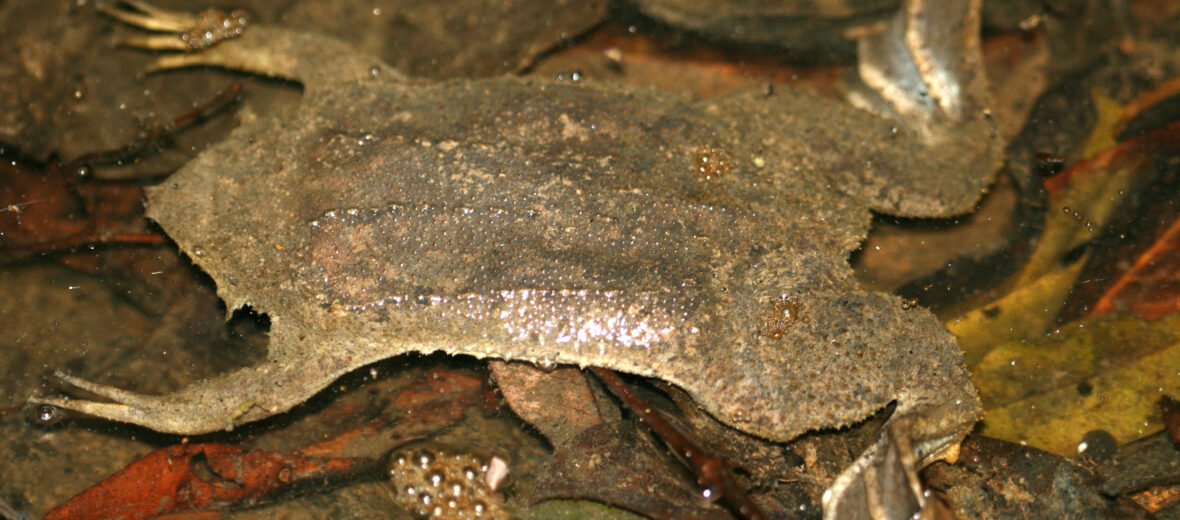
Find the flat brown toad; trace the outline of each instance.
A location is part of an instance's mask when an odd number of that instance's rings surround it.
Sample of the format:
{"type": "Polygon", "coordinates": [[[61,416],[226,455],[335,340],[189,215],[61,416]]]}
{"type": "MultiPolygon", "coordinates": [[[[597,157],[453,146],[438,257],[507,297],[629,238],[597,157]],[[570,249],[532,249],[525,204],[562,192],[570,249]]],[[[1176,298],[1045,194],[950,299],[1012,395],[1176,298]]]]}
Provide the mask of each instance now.
{"type": "MultiPolygon", "coordinates": [[[[249,305],[272,320],[268,360],[161,396],[142,395],[58,374],[66,381],[112,402],[39,397],[31,400],[180,435],[224,430],[289,410],[352,369],[405,352],[427,352],[609,368],[664,380],[686,389],[702,407],[728,425],[768,439],[785,442],[809,430],[846,426],[896,402],[891,422],[907,424],[919,462],[952,455],[980,411],[957,345],[933,315],[892,295],[858,290],[846,258],[866,236],[871,208],[899,216],[941,216],[968,211],[989,181],[996,146],[970,139],[945,139],[936,147],[901,125],[832,101],[800,92],[755,92],[698,103],[623,85],[558,82],[516,77],[435,83],[413,82],[377,59],[323,36],[254,25],[238,38],[199,51],[160,58],[157,69],[210,65],[295,80],[304,86],[303,102],[283,112],[251,119],[148,193],[148,213],[213,280],[230,310],[249,305]]],[[[842,495],[873,460],[873,447],[838,482],[835,495],[842,495]]],[[[988,122],[975,110],[960,123],[972,136],[988,122]]],[[[174,40],[148,39],[147,46],[182,47],[174,40]]]]}

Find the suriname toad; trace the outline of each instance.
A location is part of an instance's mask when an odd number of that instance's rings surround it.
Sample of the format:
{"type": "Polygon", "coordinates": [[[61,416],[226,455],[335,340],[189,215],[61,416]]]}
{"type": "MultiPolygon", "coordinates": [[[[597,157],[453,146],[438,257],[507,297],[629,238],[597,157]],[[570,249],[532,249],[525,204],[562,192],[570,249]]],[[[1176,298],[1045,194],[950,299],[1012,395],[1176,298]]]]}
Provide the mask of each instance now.
{"type": "MultiPolygon", "coordinates": [[[[847,426],[895,402],[891,422],[907,422],[919,462],[951,456],[981,410],[956,343],[932,314],[895,296],[858,289],[846,258],[866,236],[871,210],[902,216],[945,216],[968,211],[989,183],[997,152],[979,97],[925,100],[941,110],[957,103],[955,131],[939,137],[816,95],[790,91],[760,91],[695,102],[640,87],[513,77],[433,83],[410,80],[384,63],[325,36],[254,25],[234,40],[158,59],[155,70],[206,65],[290,79],[304,86],[302,103],[266,116],[247,118],[237,130],[148,192],[148,214],[212,279],[230,311],[247,305],[271,318],[269,354],[265,362],[190,385],[165,396],[142,395],[58,373],[62,379],[111,402],[37,396],[33,401],[179,435],[217,431],[285,412],[357,367],[411,351],[607,368],[660,379],[684,388],[707,411],[735,429],[781,442],[811,430],[847,426]]],[[[855,486],[877,449],[872,448],[836,482],[833,503],[855,486]]],[[[139,41],[146,47],[185,49],[183,41],[162,35],[139,41]]],[[[150,22],[166,15],[155,10],[124,20],[159,28],[177,25],[150,22]]],[[[978,29],[978,13],[959,29],[969,36],[978,29]]]]}

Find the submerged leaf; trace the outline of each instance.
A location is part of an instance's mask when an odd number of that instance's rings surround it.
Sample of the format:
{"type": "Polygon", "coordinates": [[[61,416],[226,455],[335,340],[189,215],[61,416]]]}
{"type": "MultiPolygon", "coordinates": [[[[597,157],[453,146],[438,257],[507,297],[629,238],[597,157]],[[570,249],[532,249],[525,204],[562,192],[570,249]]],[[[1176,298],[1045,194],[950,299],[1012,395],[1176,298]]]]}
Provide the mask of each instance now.
{"type": "Polygon", "coordinates": [[[1093,307],[1089,316],[1101,316],[1121,307],[1144,320],[1159,319],[1180,309],[1180,220],[1175,220],[1169,228],[1136,260],[1135,264],[1116,281],[1093,307]]]}
{"type": "Polygon", "coordinates": [[[1150,163],[1150,156],[1144,156],[1140,140],[1133,140],[1101,153],[1093,159],[1080,162],[1045,182],[1050,195],[1050,201],[1044,231],[1033,254],[1013,283],[1013,287],[1022,287],[1056,269],[1069,252],[1089,242],[1103,231],[1127,194],[1140,188],[1147,177],[1144,166],[1150,163]]]}
{"type": "Polygon", "coordinates": [[[532,507],[526,517],[529,520],[642,520],[646,517],[625,510],[588,500],[550,500],[532,507]]]}
{"type": "Polygon", "coordinates": [[[1076,307],[1076,302],[1066,301],[1081,286],[1102,283],[1088,274],[1079,282],[1080,273],[1085,273],[1093,255],[1104,253],[1094,250],[1094,240],[1108,228],[1116,214],[1129,198],[1145,189],[1156,179],[1155,162],[1159,154],[1173,149],[1180,132],[1180,125],[1173,126],[1130,140],[1100,154],[1093,159],[1079,162],[1045,182],[1050,199],[1045,229],[1028,261],[1007,285],[1008,292],[997,299],[948,322],[947,326],[961,342],[968,366],[975,366],[995,345],[1007,341],[1036,338],[1057,322],[1061,309],[1076,307]],[[1072,262],[1066,261],[1083,247],[1088,247],[1086,255],[1072,262]]]}
{"type": "Polygon", "coordinates": [[[1113,148],[1117,144],[1116,133],[1125,111],[1121,103],[1107,95],[1097,88],[1093,88],[1090,95],[1097,118],[1082,152],[1084,158],[1091,158],[1106,150],[1113,148]]]}
{"type": "Polygon", "coordinates": [[[691,476],[687,470],[667,458],[663,451],[641,435],[629,423],[616,426],[603,423],[582,433],[567,446],[558,447],[553,463],[541,479],[533,500],[560,498],[588,498],[619,506],[658,519],[678,519],[685,518],[726,520],[733,517],[724,508],[701,497],[701,490],[691,484],[691,476]]]}
{"type": "MultiPolygon", "coordinates": [[[[1052,324],[1084,263],[1079,260],[1069,266],[1046,274],[1028,284],[1018,287],[1006,295],[987,305],[969,312],[947,323],[947,327],[958,339],[968,366],[973,367],[995,346],[1006,341],[1018,340],[1038,335],[1052,324]]],[[[981,385],[980,381],[976,379],[976,384],[981,385]]]]}
{"type": "Polygon", "coordinates": [[[1171,318],[1148,324],[1128,317],[1084,321],[1064,329],[1062,334],[1037,341],[1007,343],[993,350],[979,365],[975,373],[986,406],[982,434],[1028,445],[1067,456],[1076,455],[1077,445],[1086,432],[1097,429],[1109,431],[1119,443],[1129,442],[1160,430],[1163,426],[1156,403],[1162,394],[1180,392],[1180,318],[1171,318]]]}
{"type": "Polygon", "coordinates": [[[207,444],[181,444],[159,450],[142,458],[48,513],[46,519],[108,518],[143,519],[190,509],[218,509],[230,506],[250,505],[265,497],[298,485],[321,483],[356,474],[374,465],[371,460],[356,458],[321,459],[211,443],[207,444]]]}

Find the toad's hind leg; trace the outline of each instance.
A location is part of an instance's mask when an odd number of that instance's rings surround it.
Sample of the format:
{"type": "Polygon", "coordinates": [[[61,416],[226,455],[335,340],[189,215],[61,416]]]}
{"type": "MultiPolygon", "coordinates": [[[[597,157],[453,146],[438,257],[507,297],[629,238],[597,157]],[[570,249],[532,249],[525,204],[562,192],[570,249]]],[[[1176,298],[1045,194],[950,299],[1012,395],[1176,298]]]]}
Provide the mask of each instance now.
{"type": "Polygon", "coordinates": [[[909,217],[944,217],[970,212],[993,179],[1001,163],[1002,149],[997,127],[988,109],[991,104],[980,41],[981,0],[906,0],[897,14],[883,27],[858,40],[858,64],[855,77],[843,83],[846,98],[854,105],[880,116],[909,132],[895,132],[899,128],[877,128],[863,137],[842,136],[845,143],[855,143],[857,159],[832,174],[843,190],[869,204],[876,212],[909,217]],[[895,134],[912,134],[925,149],[915,149],[898,143],[895,134]],[[874,147],[871,143],[889,143],[874,147]]]}
{"type": "Polygon", "coordinates": [[[385,79],[402,77],[398,72],[378,58],[361,52],[341,41],[312,33],[288,30],[260,25],[248,25],[245,15],[238,11],[228,12],[209,10],[197,15],[166,11],[137,0],[125,1],[117,7],[102,6],[102,12],[128,25],[163,34],[124,37],[121,41],[122,45],[150,50],[184,52],[160,57],[147,68],[147,72],[202,66],[218,67],[295,81],[303,84],[306,90],[312,91],[334,81],[350,81],[376,75],[385,79]]]}
{"type": "Polygon", "coordinates": [[[105,419],[139,425],[165,433],[193,435],[231,429],[238,425],[265,418],[290,409],[318,392],[356,364],[345,360],[322,359],[318,362],[292,363],[272,358],[257,365],[237,370],[191,384],[173,393],[157,396],[141,394],[91,382],[58,371],[56,375],[66,383],[109,400],[104,402],[57,397],[31,397],[29,403],[53,406],[105,419]]]}
{"type": "Polygon", "coordinates": [[[850,82],[848,96],[853,103],[878,113],[887,113],[911,126],[932,144],[952,138],[955,131],[971,130],[980,133],[971,139],[986,139],[983,129],[968,125],[976,114],[987,109],[990,104],[982,53],[980,32],[982,0],[906,0],[896,15],[880,30],[871,32],[858,40],[857,81],[850,82]]]}

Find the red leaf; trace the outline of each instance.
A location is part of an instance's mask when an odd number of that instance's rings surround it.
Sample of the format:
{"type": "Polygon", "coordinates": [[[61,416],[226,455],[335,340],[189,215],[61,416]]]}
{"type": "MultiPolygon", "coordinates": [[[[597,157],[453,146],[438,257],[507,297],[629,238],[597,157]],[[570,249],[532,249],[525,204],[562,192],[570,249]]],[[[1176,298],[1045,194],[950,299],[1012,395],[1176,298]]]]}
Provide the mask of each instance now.
{"type": "Polygon", "coordinates": [[[184,444],[163,449],[148,455],[54,509],[45,516],[45,520],[96,518],[147,519],[158,515],[193,509],[211,509],[244,504],[303,481],[350,475],[371,461],[364,459],[318,459],[260,451],[252,451],[222,444],[184,444]]]}

